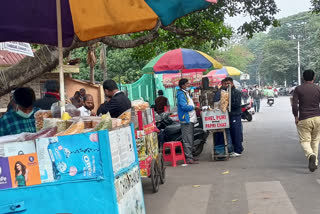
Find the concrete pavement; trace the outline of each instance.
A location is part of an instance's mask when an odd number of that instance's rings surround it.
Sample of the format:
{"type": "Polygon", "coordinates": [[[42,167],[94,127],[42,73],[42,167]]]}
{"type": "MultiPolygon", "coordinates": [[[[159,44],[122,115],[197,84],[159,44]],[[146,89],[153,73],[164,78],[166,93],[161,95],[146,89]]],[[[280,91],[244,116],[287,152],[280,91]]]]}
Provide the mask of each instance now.
{"type": "Polygon", "coordinates": [[[161,185],[158,193],[152,193],[150,179],[143,180],[147,214],[249,214],[275,214],[279,213],[286,214],[320,214],[320,179],[319,172],[309,173],[307,166],[307,161],[300,147],[293,118],[291,111],[289,97],[276,98],[274,107],[268,107],[265,100],[261,102],[262,107],[261,112],[255,115],[252,122],[244,122],[245,143],[244,141],[245,152],[241,158],[233,158],[226,162],[210,162],[210,156],[212,145],[212,138],[209,138],[204,151],[200,157],[200,164],[184,167],[180,166],[176,168],[167,167],[167,184],[161,185]]]}

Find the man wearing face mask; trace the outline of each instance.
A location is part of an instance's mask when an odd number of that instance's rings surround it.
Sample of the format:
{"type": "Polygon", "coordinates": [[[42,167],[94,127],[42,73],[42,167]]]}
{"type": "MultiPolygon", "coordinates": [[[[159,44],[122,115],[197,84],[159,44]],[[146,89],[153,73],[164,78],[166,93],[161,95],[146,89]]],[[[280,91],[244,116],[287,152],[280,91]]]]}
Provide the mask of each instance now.
{"type": "Polygon", "coordinates": [[[19,88],[14,91],[13,98],[17,106],[15,111],[10,111],[5,114],[0,120],[0,136],[10,135],[15,134],[19,134],[23,132],[36,132],[34,113],[39,109],[34,107],[33,105],[35,101],[35,96],[34,91],[30,88],[19,88]]]}
{"type": "Polygon", "coordinates": [[[190,84],[187,79],[181,79],[179,82],[179,86],[180,88],[177,93],[177,103],[179,120],[181,124],[181,130],[182,134],[184,151],[186,158],[187,164],[198,164],[197,159],[193,157],[192,151],[194,140],[194,124],[197,123],[197,118],[195,110],[200,110],[199,107],[195,107],[194,103],[190,96],[188,91],[190,91],[190,84]]]}
{"type": "Polygon", "coordinates": [[[112,118],[116,118],[120,116],[122,113],[131,108],[131,102],[125,94],[121,91],[119,91],[118,87],[115,81],[111,80],[106,80],[103,84],[104,91],[106,96],[110,98],[111,98],[107,103],[107,101],[100,106],[97,112],[97,115],[103,114],[107,114],[109,111],[112,118]]]}

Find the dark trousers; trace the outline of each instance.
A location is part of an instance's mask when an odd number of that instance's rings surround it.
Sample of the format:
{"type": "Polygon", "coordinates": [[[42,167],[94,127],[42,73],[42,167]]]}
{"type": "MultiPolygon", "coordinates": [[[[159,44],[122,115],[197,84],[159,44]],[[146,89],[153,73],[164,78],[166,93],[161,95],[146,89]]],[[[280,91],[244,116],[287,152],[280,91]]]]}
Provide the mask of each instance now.
{"type": "Polygon", "coordinates": [[[183,144],[184,151],[186,159],[187,160],[193,160],[193,155],[192,155],[194,140],[194,123],[190,123],[186,124],[181,124],[181,128],[183,144]]]}
{"type": "Polygon", "coordinates": [[[243,151],[242,140],[243,142],[243,137],[242,126],[241,117],[240,115],[238,116],[230,116],[230,133],[234,150],[235,153],[241,154],[243,151]]]}

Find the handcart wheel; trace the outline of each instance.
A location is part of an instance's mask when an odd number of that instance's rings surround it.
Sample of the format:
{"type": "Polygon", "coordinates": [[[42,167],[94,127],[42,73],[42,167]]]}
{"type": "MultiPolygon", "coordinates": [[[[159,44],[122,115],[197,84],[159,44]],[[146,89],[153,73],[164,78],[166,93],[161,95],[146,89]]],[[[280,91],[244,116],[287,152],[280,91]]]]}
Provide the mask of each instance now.
{"type": "Polygon", "coordinates": [[[159,170],[155,159],[153,159],[151,163],[151,176],[150,174],[152,184],[153,190],[154,193],[158,192],[159,188],[159,178],[160,178],[159,174],[159,170]]]}
{"type": "Polygon", "coordinates": [[[164,160],[162,154],[159,154],[158,157],[159,161],[158,162],[160,170],[160,184],[164,184],[166,180],[166,168],[164,164],[164,160]]]}

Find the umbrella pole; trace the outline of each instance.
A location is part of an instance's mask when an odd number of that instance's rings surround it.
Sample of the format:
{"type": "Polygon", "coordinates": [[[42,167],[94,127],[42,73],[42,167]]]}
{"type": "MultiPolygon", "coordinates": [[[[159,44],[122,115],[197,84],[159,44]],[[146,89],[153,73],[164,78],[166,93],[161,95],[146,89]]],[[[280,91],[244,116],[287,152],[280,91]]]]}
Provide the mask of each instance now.
{"type": "Polygon", "coordinates": [[[62,33],[61,14],[61,0],[56,0],[57,24],[58,43],[59,59],[59,66],[58,64],[59,72],[60,91],[60,96],[61,98],[60,102],[61,114],[61,116],[64,111],[65,113],[65,92],[64,81],[63,62],[63,56],[62,37],[62,33]]]}

